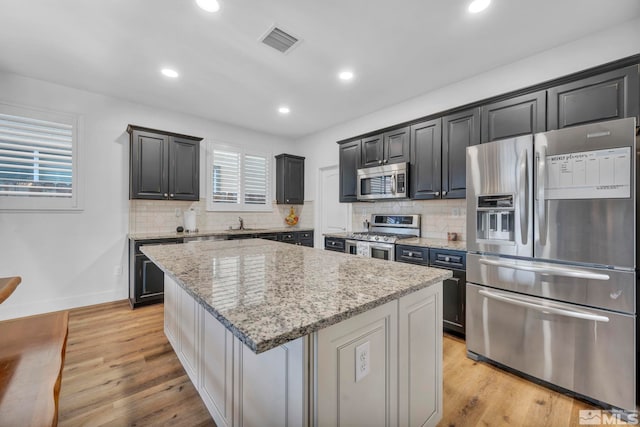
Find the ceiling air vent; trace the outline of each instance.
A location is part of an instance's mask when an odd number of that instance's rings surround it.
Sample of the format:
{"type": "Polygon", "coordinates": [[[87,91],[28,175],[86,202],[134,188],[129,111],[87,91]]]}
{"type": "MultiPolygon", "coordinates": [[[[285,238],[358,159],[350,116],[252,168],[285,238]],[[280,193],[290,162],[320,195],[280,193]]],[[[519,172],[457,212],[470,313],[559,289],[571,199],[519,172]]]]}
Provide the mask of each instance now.
{"type": "Polygon", "coordinates": [[[261,39],[262,43],[263,43],[283,53],[286,53],[291,50],[294,46],[298,44],[300,40],[277,27],[273,25],[261,39]]]}

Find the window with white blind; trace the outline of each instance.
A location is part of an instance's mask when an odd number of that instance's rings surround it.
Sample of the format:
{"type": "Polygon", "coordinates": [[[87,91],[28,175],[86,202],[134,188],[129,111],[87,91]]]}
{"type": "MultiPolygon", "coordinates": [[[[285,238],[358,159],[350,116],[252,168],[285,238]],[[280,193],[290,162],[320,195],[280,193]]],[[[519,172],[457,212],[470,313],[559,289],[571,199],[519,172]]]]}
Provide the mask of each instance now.
{"type": "Polygon", "coordinates": [[[49,112],[4,104],[0,104],[0,210],[71,210],[80,208],[79,202],[78,173],[78,132],[79,120],[77,116],[68,114],[49,112]]]}
{"type": "Polygon", "coordinates": [[[207,170],[208,174],[207,209],[211,211],[251,211],[271,210],[270,185],[270,174],[269,174],[271,155],[245,151],[237,148],[212,145],[209,151],[207,170]]]}

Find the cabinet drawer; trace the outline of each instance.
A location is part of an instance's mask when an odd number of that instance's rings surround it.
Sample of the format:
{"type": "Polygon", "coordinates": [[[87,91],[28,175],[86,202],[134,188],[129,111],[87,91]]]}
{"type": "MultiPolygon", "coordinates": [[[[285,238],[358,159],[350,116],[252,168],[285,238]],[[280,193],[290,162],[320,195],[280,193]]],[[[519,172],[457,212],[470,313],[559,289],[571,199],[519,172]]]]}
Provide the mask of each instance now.
{"type": "Polygon", "coordinates": [[[423,265],[427,266],[429,261],[429,248],[415,246],[403,245],[396,245],[395,251],[395,255],[396,261],[416,264],[423,265]]]}
{"type": "Polygon", "coordinates": [[[344,252],[345,250],[345,239],[339,238],[329,237],[325,237],[324,242],[324,249],[339,252],[344,252]]]}
{"type": "Polygon", "coordinates": [[[314,236],[312,231],[301,231],[303,232],[298,232],[298,239],[300,240],[304,240],[313,239],[314,236]]]}
{"type": "Polygon", "coordinates": [[[430,266],[452,269],[466,270],[466,252],[443,249],[433,249],[432,247],[430,255],[430,266]]]}
{"type": "Polygon", "coordinates": [[[290,233],[280,233],[278,236],[278,241],[289,243],[295,243],[296,239],[296,237],[294,233],[292,232],[290,233]]]}

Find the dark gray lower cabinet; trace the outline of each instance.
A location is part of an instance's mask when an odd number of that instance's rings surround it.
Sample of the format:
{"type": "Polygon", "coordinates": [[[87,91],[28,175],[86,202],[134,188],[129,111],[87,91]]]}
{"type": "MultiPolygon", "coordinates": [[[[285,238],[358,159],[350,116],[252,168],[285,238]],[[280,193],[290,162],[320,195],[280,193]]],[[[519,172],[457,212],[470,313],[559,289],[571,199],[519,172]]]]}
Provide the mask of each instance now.
{"type": "Polygon", "coordinates": [[[278,241],[293,244],[310,247],[314,246],[314,231],[293,231],[291,232],[284,232],[278,233],[278,241]]]}
{"type": "Polygon", "coordinates": [[[141,252],[140,247],[144,245],[163,244],[173,244],[182,243],[183,239],[178,238],[166,239],[130,240],[129,251],[129,301],[132,308],[143,305],[161,302],[164,300],[164,273],[148,258],[141,252]]]}
{"type": "Polygon", "coordinates": [[[466,253],[449,249],[429,248],[407,245],[396,244],[395,251],[396,261],[452,270],[453,277],[443,281],[443,330],[464,336],[465,332],[465,305],[466,295],[465,291],[466,279],[466,253]]]}
{"type": "Polygon", "coordinates": [[[324,249],[327,250],[344,253],[345,251],[345,239],[336,237],[324,237],[324,249]]]}

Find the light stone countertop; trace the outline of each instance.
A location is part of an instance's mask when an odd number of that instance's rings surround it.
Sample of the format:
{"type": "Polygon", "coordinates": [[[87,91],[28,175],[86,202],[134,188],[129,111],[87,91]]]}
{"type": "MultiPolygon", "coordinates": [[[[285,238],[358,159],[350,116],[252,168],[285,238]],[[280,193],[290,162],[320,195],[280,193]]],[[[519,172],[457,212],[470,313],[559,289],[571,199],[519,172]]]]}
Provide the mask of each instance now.
{"type": "Polygon", "coordinates": [[[132,233],[128,235],[129,239],[134,241],[141,240],[172,238],[187,238],[211,236],[217,236],[224,237],[232,235],[247,234],[279,233],[282,232],[297,232],[314,231],[314,228],[301,228],[290,227],[286,228],[269,228],[259,229],[255,228],[243,230],[235,229],[227,230],[188,232],[168,232],[146,233],[132,233]]]}
{"type": "Polygon", "coordinates": [[[259,239],[223,241],[201,241],[178,245],[143,246],[142,251],[254,352],[260,353],[321,329],[405,295],[452,277],[452,271],[367,258],[259,239]]]}

